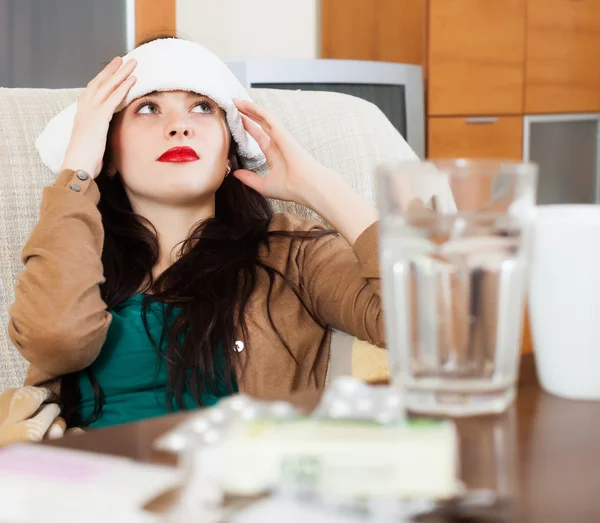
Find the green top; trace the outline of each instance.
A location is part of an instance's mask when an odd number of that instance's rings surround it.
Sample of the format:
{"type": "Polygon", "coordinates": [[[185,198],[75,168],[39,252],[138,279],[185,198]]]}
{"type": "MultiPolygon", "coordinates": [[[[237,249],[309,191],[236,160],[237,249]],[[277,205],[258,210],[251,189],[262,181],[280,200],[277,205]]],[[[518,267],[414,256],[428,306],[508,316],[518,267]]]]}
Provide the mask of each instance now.
{"type": "MultiPolygon", "coordinates": [[[[104,392],[105,400],[101,416],[89,426],[95,428],[105,427],[163,415],[180,409],[174,400],[171,410],[167,408],[167,369],[163,358],[159,356],[147,333],[142,320],[142,306],[144,294],[137,294],[111,310],[112,320],[105,342],[98,357],[89,367],[104,392]]],[[[86,373],[82,372],[79,378],[79,385],[82,401],[78,419],[84,421],[90,418],[94,410],[95,400],[91,384],[86,373]]],[[[166,305],[156,301],[150,301],[147,311],[147,319],[148,328],[154,340],[160,340],[166,305]]],[[[205,406],[215,405],[220,398],[229,394],[225,383],[219,383],[219,395],[207,394],[201,398],[205,406]]],[[[192,409],[197,407],[192,395],[185,391],[183,395],[183,402],[186,409],[192,409]]],[[[173,308],[169,326],[182,309],[173,308]]]]}

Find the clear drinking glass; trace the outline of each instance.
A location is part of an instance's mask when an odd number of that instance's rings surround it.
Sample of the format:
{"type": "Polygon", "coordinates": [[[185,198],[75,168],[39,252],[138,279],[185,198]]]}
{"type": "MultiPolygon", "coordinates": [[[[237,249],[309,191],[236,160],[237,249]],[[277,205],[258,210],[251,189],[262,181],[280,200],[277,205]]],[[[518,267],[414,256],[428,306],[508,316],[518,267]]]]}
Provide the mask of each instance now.
{"type": "Polygon", "coordinates": [[[501,412],[514,400],[519,363],[524,303],[530,253],[530,235],[535,203],[537,168],[534,164],[495,160],[456,160],[402,162],[380,166],[376,173],[378,205],[380,213],[380,250],[387,343],[393,383],[403,389],[408,410],[429,414],[457,416],[501,412]]]}

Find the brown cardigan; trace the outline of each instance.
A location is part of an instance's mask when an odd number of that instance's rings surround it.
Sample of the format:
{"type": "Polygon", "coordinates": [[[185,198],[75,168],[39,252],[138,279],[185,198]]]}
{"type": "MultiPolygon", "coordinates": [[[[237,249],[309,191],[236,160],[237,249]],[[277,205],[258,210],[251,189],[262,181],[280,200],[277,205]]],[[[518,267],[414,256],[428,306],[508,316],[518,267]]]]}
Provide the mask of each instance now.
{"type": "MultiPolygon", "coordinates": [[[[98,209],[99,189],[93,180],[80,181],[72,170],[64,170],[53,185],[44,188],[39,220],[21,254],[25,269],[18,277],[15,302],[9,310],[9,337],[25,358],[31,363],[26,382],[31,385],[52,379],[52,389],[58,390],[61,375],[83,369],[96,359],[103,345],[112,318],[101,297],[99,286],[104,280],[101,256],[104,234],[98,209]],[[81,186],[79,192],[72,189],[71,184],[81,186]]],[[[294,282],[312,313],[324,323],[380,346],[384,343],[383,315],[381,310],[377,242],[377,228],[375,224],[364,231],[352,247],[341,237],[332,235],[308,240],[274,237],[260,255],[265,263],[279,270],[294,282]]],[[[292,291],[279,277],[275,281],[271,301],[272,319],[286,340],[298,363],[293,360],[272,328],[266,313],[268,276],[260,270],[257,287],[247,307],[246,318],[249,336],[244,342],[246,349],[238,353],[243,374],[237,377],[240,391],[264,398],[276,397],[295,391],[323,388],[329,359],[330,331],[317,325],[292,291]]],[[[286,214],[277,214],[272,221],[270,230],[306,230],[322,228],[318,223],[286,214]]]]}

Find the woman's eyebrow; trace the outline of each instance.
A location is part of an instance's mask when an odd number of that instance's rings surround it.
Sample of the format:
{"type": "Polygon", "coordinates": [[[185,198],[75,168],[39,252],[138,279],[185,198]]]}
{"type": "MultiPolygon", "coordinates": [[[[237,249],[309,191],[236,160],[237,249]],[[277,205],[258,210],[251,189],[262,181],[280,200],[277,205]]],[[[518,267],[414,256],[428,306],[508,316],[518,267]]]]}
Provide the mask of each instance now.
{"type": "MultiPolygon", "coordinates": [[[[191,91],[187,91],[186,94],[186,98],[191,98],[198,97],[207,98],[211,98],[206,95],[202,94],[191,91]]],[[[165,92],[161,91],[154,91],[152,92],[148,93],[144,96],[160,97],[159,98],[164,96],[165,92]]]]}

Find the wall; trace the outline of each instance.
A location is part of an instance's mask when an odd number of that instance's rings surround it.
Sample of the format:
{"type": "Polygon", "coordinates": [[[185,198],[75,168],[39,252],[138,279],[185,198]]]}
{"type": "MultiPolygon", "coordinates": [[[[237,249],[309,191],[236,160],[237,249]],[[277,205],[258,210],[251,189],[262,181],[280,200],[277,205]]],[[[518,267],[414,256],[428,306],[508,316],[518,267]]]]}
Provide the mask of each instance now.
{"type": "Polygon", "coordinates": [[[38,88],[64,88],[84,87],[115,56],[124,54],[133,43],[128,41],[126,0],[103,0],[99,1],[65,0],[40,1],[30,0],[0,0],[0,87],[38,88]]]}
{"type": "Polygon", "coordinates": [[[320,39],[319,0],[177,0],[176,8],[177,32],[179,36],[185,37],[204,45],[225,60],[252,58],[315,58],[319,57],[320,39]]]}

